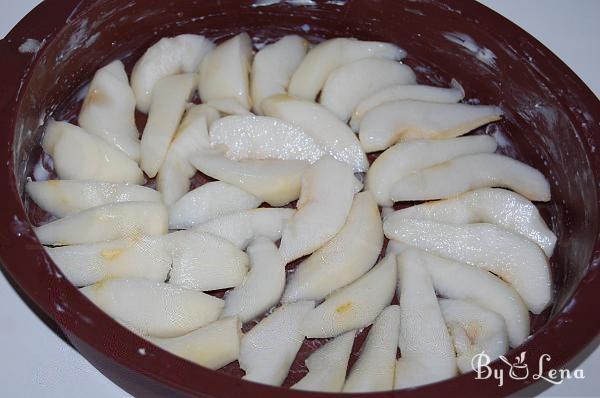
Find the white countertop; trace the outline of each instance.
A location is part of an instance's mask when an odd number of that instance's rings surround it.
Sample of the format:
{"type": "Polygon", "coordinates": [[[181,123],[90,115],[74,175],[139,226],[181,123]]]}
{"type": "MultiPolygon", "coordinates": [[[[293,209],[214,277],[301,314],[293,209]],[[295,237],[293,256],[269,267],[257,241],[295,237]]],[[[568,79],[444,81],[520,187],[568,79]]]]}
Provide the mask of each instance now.
{"type": "MultiPolygon", "coordinates": [[[[42,323],[19,298],[0,273],[0,374],[1,396],[14,398],[29,397],[61,398],[76,397],[97,398],[116,397],[130,396],[103,376],[72,348],[66,344],[42,323]]],[[[600,14],[600,0],[570,0],[484,0],[480,2],[494,9],[521,26],[553,51],[579,75],[600,98],[600,80],[597,75],[600,68],[600,24],[597,19],[600,14]]],[[[600,396],[600,348],[578,366],[588,378],[584,380],[567,380],[562,384],[546,390],[541,396],[548,397],[587,397],[600,396]]],[[[0,0],[2,11],[0,15],[0,37],[4,37],[14,24],[39,2],[38,0],[0,0]]]]}

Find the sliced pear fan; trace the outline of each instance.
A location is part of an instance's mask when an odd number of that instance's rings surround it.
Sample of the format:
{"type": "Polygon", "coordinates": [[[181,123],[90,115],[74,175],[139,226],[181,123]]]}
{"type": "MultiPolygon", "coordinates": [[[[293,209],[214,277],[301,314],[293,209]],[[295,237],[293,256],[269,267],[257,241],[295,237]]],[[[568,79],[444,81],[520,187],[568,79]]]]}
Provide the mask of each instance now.
{"type": "Polygon", "coordinates": [[[302,324],[302,329],[307,337],[312,338],[332,337],[353,329],[359,329],[370,325],[384,308],[389,305],[394,295],[397,277],[397,268],[395,256],[388,256],[382,260],[371,270],[355,282],[336,291],[307,315],[302,324]]]}
{"type": "Polygon", "coordinates": [[[365,185],[366,189],[371,191],[378,203],[382,206],[390,206],[394,203],[390,198],[390,192],[394,184],[403,177],[424,168],[448,161],[454,158],[475,153],[493,153],[497,147],[496,141],[491,136],[469,136],[445,140],[417,140],[395,144],[375,159],[368,171],[365,185]]]}
{"type": "Polygon", "coordinates": [[[410,67],[390,59],[376,58],[365,58],[342,66],[332,72],[325,83],[320,96],[319,102],[331,111],[341,120],[347,122],[356,106],[365,98],[388,86],[396,84],[416,84],[416,76],[410,67]]]}
{"type": "Polygon", "coordinates": [[[335,38],[321,43],[310,50],[292,76],[289,86],[289,94],[311,101],[315,99],[332,71],[341,66],[360,59],[372,57],[398,60],[406,56],[406,52],[393,44],[373,41],[364,41],[348,38],[335,38]]]}
{"type": "Polygon", "coordinates": [[[299,36],[295,35],[287,35],[276,42],[263,47],[254,57],[251,75],[251,90],[254,114],[262,115],[261,104],[262,100],[273,95],[286,93],[290,79],[292,75],[304,57],[308,47],[308,42],[299,36]]]}
{"type": "Polygon", "coordinates": [[[132,159],[137,162],[140,157],[140,147],[139,134],[135,122],[135,114],[136,100],[133,92],[129,85],[127,74],[121,61],[114,61],[96,72],[92,81],[78,117],[78,122],[81,127],[88,132],[96,135],[123,151],[132,159]]]}
{"type": "Polygon", "coordinates": [[[505,322],[499,315],[467,301],[447,299],[439,299],[439,305],[453,340],[457,355],[457,364],[461,373],[467,373],[473,370],[473,357],[484,352],[493,361],[508,351],[507,331],[505,322]]]}
{"type": "Polygon", "coordinates": [[[242,337],[239,361],[240,366],[246,373],[243,379],[260,383],[278,386],[282,384],[287,375],[291,365],[304,340],[304,336],[300,329],[300,324],[305,316],[314,306],[314,301],[302,301],[294,303],[285,304],[278,308],[272,313],[262,320],[242,337]]]}
{"type": "Polygon", "coordinates": [[[188,229],[224,215],[228,214],[256,208],[260,205],[262,201],[253,195],[233,185],[220,181],[214,181],[202,185],[186,194],[169,207],[169,229],[188,229]]]}
{"type": "Polygon", "coordinates": [[[305,362],[309,372],[298,382],[291,387],[292,389],[312,391],[329,392],[341,392],[344,384],[348,363],[352,348],[356,331],[350,331],[330,341],[315,351],[307,358],[305,362]]]}
{"type": "Polygon", "coordinates": [[[162,203],[152,202],[121,202],[94,207],[35,228],[36,235],[42,244],[51,245],[62,245],[81,244],[123,239],[135,240],[144,235],[160,235],[166,233],[168,228],[167,211],[162,203]]]}
{"type": "Polygon", "coordinates": [[[182,73],[191,73],[196,71],[204,56],[215,46],[211,41],[200,35],[183,34],[169,38],[163,38],[149,48],[134,66],[131,76],[131,84],[137,100],[137,107],[142,112],[147,113],[150,107],[153,90],[157,82],[165,77],[182,73]]]}
{"type": "Polygon", "coordinates": [[[189,161],[201,172],[211,177],[234,185],[240,188],[273,206],[282,206],[299,198],[302,176],[309,163],[301,160],[281,160],[275,159],[234,161],[225,157],[223,153],[213,150],[198,151],[189,161]]]}
{"type": "Polygon", "coordinates": [[[207,324],[217,319],[224,305],[223,300],[198,291],[186,289],[169,284],[141,279],[112,279],[80,289],[90,300],[109,315],[124,325],[145,335],[164,338],[181,336],[207,324]]]}
{"type": "Polygon", "coordinates": [[[280,245],[280,252],[286,263],[313,252],[335,236],[344,225],[352,204],[354,193],[354,184],[355,178],[350,167],[346,164],[335,160],[329,156],[325,156],[307,169],[302,178],[302,188],[300,197],[297,203],[297,210],[293,217],[284,229],[280,245]]]}
{"type": "Polygon", "coordinates": [[[382,225],[377,206],[369,192],[364,192],[356,194],[346,222],[341,230],[329,241],[299,265],[289,279],[282,301],[287,302],[302,300],[321,300],[335,290],[348,284],[357,279],[370,269],[377,260],[383,244],[383,234],[382,225]]]}
{"type": "Polygon", "coordinates": [[[474,154],[453,159],[433,167],[424,169],[399,179],[391,189],[391,198],[395,201],[427,200],[445,198],[475,189],[487,187],[499,187],[511,189],[531,200],[538,201],[550,201],[550,186],[543,174],[534,168],[509,157],[496,154],[474,154]]]}
{"type": "Polygon", "coordinates": [[[370,392],[392,390],[394,383],[394,375],[400,327],[400,307],[396,305],[386,307],[377,318],[370,330],[366,340],[362,347],[359,357],[352,368],[344,385],[343,392],[370,392]]]}
{"type": "Polygon", "coordinates": [[[56,173],[60,179],[85,180],[92,180],[110,182],[142,184],[144,181],[144,176],[138,165],[123,152],[103,139],[91,134],[80,128],[69,123],[50,120],[48,124],[41,144],[45,152],[52,156],[56,173]]]}
{"type": "Polygon", "coordinates": [[[113,203],[136,201],[161,202],[160,193],[150,188],[132,184],[74,180],[49,180],[47,181],[29,181],[26,185],[26,192],[41,208],[56,217],[64,217],[92,207],[113,203]]]}
{"type": "Polygon", "coordinates": [[[252,42],[247,33],[242,33],[220,44],[205,57],[199,68],[199,76],[198,91],[203,102],[207,103],[225,113],[247,113],[251,106],[251,101],[249,91],[249,75],[252,52],[252,42]]]}
{"type": "Polygon", "coordinates": [[[210,369],[215,370],[220,368],[238,359],[240,346],[240,342],[242,335],[240,322],[235,316],[230,318],[220,319],[201,328],[182,336],[170,338],[147,338],[150,342],[173,354],[210,369]]]}
{"type": "Polygon", "coordinates": [[[428,220],[451,224],[463,224],[484,222],[495,224],[522,235],[537,243],[544,251],[547,256],[551,256],[557,239],[553,233],[547,226],[534,204],[527,199],[516,193],[502,189],[484,188],[462,194],[460,196],[435,202],[431,202],[406,208],[396,212],[394,217],[401,217],[428,220]]]}
{"type": "Polygon", "coordinates": [[[368,112],[361,121],[359,132],[359,137],[365,152],[373,152],[383,150],[399,141],[405,141],[415,139],[439,139],[452,138],[465,134],[478,127],[500,119],[502,114],[501,110],[497,107],[493,106],[458,104],[447,104],[408,100],[400,100],[382,104],[368,112]]]}

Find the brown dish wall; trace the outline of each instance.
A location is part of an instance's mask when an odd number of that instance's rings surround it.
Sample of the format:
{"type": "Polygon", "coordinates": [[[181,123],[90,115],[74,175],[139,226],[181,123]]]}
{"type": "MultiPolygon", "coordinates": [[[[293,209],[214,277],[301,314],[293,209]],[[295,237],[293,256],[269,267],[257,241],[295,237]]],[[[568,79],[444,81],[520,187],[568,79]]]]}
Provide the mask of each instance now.
{"type": "MultiPolygon", "coordinates": [[[[1,201],[1,256],[8,275],[37,308],[54,320],[86,358],[125,389],[141,396],[282,396],[318,396],[314,394],[286,391],[239,380],[240,368],[233,364],[218,373],[202,369],[154,347],[124,329],[92,305],[73,288],[44,253],[30,227],[43,217],[23,195],[23,185],[42,153],[39,145],[43,123],[50,117],[75,121],[81,91],[97,69],[115,58],[123,59],[129,67],[159,37],[187,33],[203,34],[218,41],[246,30],[262,44],[294,32],[314,42],[333,37],[344,36],[392,42],[406,49],[409,55],[405,62],[415,69],[420,82],[447,87],[453,77],[463,85],[469,103],[498,104],[504,111],[504,120],[474,133],[496,135],[502,151],[541,170],[552,184],[552,202],[537,206],[560,239],[551,262],[555,294],[551,308],[533,319],[534,337],[513,352],[527,351],[527,360],[535,370],[541,353],[551,354],[550,366],[560,367],[599,335],[600,316],[593,304],[600,299],[598,231],[598,178],[594,173],[600,166],[600,103],[575,75],[546,48],[513,24],[479,4],[469,1],[412,1],[376,0],[318,1],[319,6],[301,6],[280,2],[262,6],[260,1],[122,0],[93,1],[48,0],[36,9],[1,42],[0,53],[7,63],[0,68],[8,78],[6,91],[0,95],[0,133],[7,144],[2,154],[2,185],[8,193],[1,201]],[[35,54],[19,52],[18,48],[28,37],[42,42],[42,48],[35,54]]],[[[460,392],[464,395],[502,396],[528,385],[532,380],[508,380],[501,390],[494,380],[473,380],[473,375],[464,375],[454,379],[413,390],[382,394],[397,397],[460,392]]],[[[304,373],[303,360],[318,342],[306,343],[286,384],[296,380],[304,373]]]]}

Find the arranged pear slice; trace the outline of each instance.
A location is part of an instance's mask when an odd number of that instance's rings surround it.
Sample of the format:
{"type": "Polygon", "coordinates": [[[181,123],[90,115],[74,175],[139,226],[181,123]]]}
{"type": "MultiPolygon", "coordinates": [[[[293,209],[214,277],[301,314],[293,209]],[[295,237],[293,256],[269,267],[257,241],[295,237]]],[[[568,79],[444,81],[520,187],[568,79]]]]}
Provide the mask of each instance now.
{"type": "Polygon", "coordinates": [[[145,335],[164,338],[181,336],[210,323],[216,320],[220,314],[224,304],[222,300],[198,291],[186,289],[169,284],[141,279],[113,279],[79,289],[82,293],[101,309],[120,323],[145,335]]]}
{"type": "Polygon", "coordinates": [[[187,111],[169,147],[164,161],[160,167],[157,177],[157,188],[161,192],[164,204],[169,206],[179,199],[189,191],[190,184],[190,180],[197,171],[190,163],[189,158],[196,152],[210,147],[208,132],[206,111],[210,112],[209,108],[196,108],[203,105],[190,107],[187,111]]]}
{"type": "Polygon", "coordinates": [[[164,237],[165,243],[170,250],[173,258],[173,263],[169,279],[169,283],[190,289],[205,291],[215,290],[233,287],[241,284],[248,270],[249,262],[248,255],[237,248],[227,240],[209,233],[191,230],[170,233],[164,237]]]}
{"type": "Polygon", "coordinates": [[[379,256],[383,243],[383,234],[382,225],[377,206],[369,192],[363,192],[355,195],[353,203],[343,228],[330,240],[299,265],[291,276],[281,301],[288,302],[300,300],[321,300],[335,290],[356,280],[371,268],[379,256]]]}
{"type": "Polygon", "coordinates": [[[338,160],[350,164],[356,173],[368,170],[368,161],[359,141],[356,136],[345,123],[341,121],[331,112],[319,104],[285,95],[275,95],[262,101],[262,109],[266,115],[282,119],[297,126],[310,135],[323,151],[338,160]]]}
{"type": "Polygon", "coordinates": [[[484,153],[463,156],[453,159],[441,164],[415,172],[398,180],[391,189],[391,198],[395,201],[429,200],[434,199],[447,198],[470,190],[487,187],[501,187],[513,190],[533,201],[549,201],[551,196],[549,183],[541,172],[530,166],[509,157],[497,154],[484,153]]]}
{"type": "Polygon", "coordinates": [[[441,296],[449,298],[469,301],[498,314],[503,318],[507,328],[510,345],[515,348],[520,345],[527,339],[530,329],[530,323],[529,314],[526,306],[519,294],[509,285],[491,273],[473,266],[436,256],[420,250],[410,249],[402,253],[404,261],[414,263],[427,269],[432,280],[435,291],[441,296]]]}
{"type": "Polygon", "coordinates": [[[170,338],[148,338],[149,341],[163,349],[173,354],[210,369],[215,370],[220,368],[238,359],[240,347],[240,341],[242,336],[240,323],[236,316],[215,321],[201,328],[182,336],[170,338]]]}
{"type": "Polygon", "coordinates": [[[552,254],[557,238],[547,226],[536,207],[529,200],[518,194],[502,189],[484,188],[462,194],[456,197],[435,202],[430,202],[400,210],[395,213],[394,217],[399,217],[430,220],[450,224],[487,223],[495,224],[522,235],[537,243],[549,258],[552,254]]]}
{"type": "Polygon", "coordinates": [[[154,87],[148,117],[141,140],[141,167],[150,178],[155,177],[165,158],[171,142],[177,130],[186,106],[193,92],[197,75],[189,73],[178,75],[168,76],[158,81],[154,87]]]}
{"type": "Polygon", "coordinates": [[[398,292],[400,307],[400,327],[399,346],[401,353],[401,357],[396,363],[394,389],[409,388],[442,380],[455,376],[457,372],[457,364],[453,344],[440,309],[436,295],[428,271],[419,264],[410,261],[401,254],[398,258],[398,271],[399,275],[398,292]]]}
{"type": "Polygon", "coordinates": [[[289,86],[289,93],[297,97],[312,101],[316,98],[331,72],[341,66],[360,59],[372,57],[398,60],[406,56],[406,52],[395,45],[388,43],[372,41],[362,41],[350,38],[335,38],[321,43],[310,50],[304,58],[292,76],[289,86]]]}
{"type": "Polygon", "coordinates": [[[302,187],[300,197],[297,203],[297,210],[293,217],[284,229],[280,245],[280,252],[285,262],[288,263],[298,258],[315,251],[336,235],[344,225],[352,204],[354,193],[354,184],[355,178],[351,168],[346,164],[335,160],[329,156],[325,156],[308,168],[302,177],[302,187]]]}
{"type": "Polygon", "coordinates": [[[453,340],[457,356],[457,364],[461,373],[467,373],[473,370],[473,357],[483,352],[493,361],[508,351],[508,342],[506,325],[503,319],[497,314],[467,301],[447,299],[439,299],[439,305],[453,340]]]}
{"type": "Polygon", "coordinates": [[[276,42],[266,46],[256,53],[253,60],[251,76],[251,90],[254,114],[262,115],[261,104],[262,100],[273,95],[286,93],[290,79],[292,75],[304,57],[308,47],[308,42],[299,36],[295,35],[287,35],[276,42]]]}
{"type": "Polygon", "coordinates": [[[213,49],[214,44],[203,36],[191,34],[184,34],[168,38],[163,38],[147,49],[143,56],[136,62],[131,75],[131,85],[136,97],[138,109],[142,112],[147,113],[151,105],[152,94],[156,84],[160,80],[171,75],[196,72],[200,63],[209,51],[213,49]]]}
{"type": "Polygon", "coordinates": [[[137,201],[157,202],[161,201],[160,193],[152,189],[138,185],[123,183],[113,183],[94,181],[68,180],[49,180],[45,181],[29,181],[26,185],[26,192],[40,208],[59,218],[93,207],[111,203],[137,201]]]}
{"type": "Polygon", "coordinates": [[[140,157],[140,147],[139,134],[135,122],[135,113],[136,101],[135,96],[129,84],[127,75],[122,62],[117,60],[96,71],[92,81],[78,117],[78,122],[81,127],[88,132],[98,136],[123,151],[132,159],[137,162],[140,157]]]}
{"type": "Polygon", "coordinates": [[[319,102],[333,113],[341,120],[345,122],[351,117],[353,111],[362,100],[384,88],[397,84],[416,84],[416,76],[410,67],[390,59],[380,58],[365,58],[342,66],[331,72],[324,85],[320,97],[319,102]]]}
{"type": "Polygon", "coordinates": [[[548,261],[542,250],[532,241],[498,226],[484,223],[461,225],[453,225],[424,220],[406,219],[390,216],[384,222],[384,231],[387,238],[399,240],[412,246],[446,258],[476,266],[494,273],[513,286],[533,313],[541,313],[551,300],[551,282],[548,261]]]}
{"type": "Polygon", "coordinates": [[[341,392],[344,384],[349,358],[351,353],[356,331],[350,331],[330,341],[315,351],[307,358],[305,362],[309,372],[298,382],[290,387],[293,389],[310,391],[329,392],[341,392]]]}
{"type": "Polygon", "coordinates": [[[198,89],[202,101],[211,105],[223,112],[228,113],[248,112],[251,106],[251,101],[249,93],[249,74],[252,55],[252,42],[247,33],[242,33],[220,44],[207,55],[200,65],[198,89]]]}
{"type": "Polygon", "coordinates": [[[52,156],[56,173],[60,179],[79,180],[94,180],[99,181],[141,184],[145,181],[143,174],[136,162],[131,159],[123,152],[100,137],[88,133],[81,128],[65,122],[57,122],[51,119],[48,123],[43,139],[42,146],[45,152],[52,156]]]}
{"type": "Polygon", "coordinates": [[[366,340],[362,347],[360,356],[353,366],[343,387],[343,392],[349,393],[356,392],[366,392],[385,391],[393,389],[396,358],[400,327],[400,307],[396,305],[386,307],[377,318],[370,330],[366,340]]]}
{"type": "Polygon", "coordinates": [[[196,226],[195,230],[208,232],[214,235],[222,237],[228,240],[240,249],[245,249],[250,242],[257,237],[261,236],[265,237],[274,242],[280,239],[285,226],[295,213],[294,209],[284,208],[260,208],[228,214],[196,226]]]}
{"type": "Polygon", "coordinates": [[[215,150],[204,150],[190,158],[191,164],[201,172],[213,178],[235,185],[272,206],[283,206],[298,198],[300,194],[302,176],[309,163],[301,160],[281,160],[277,159],[233,161],[225,157],[223,153],[215,150]]]}
{"type": "Polygon", "coordinates": [[[240,368],[246,373],[243,379],[260,383],[278,386],[282,384],[286,377],[293,361],[304,340],[304,336],[300,329],[300,324],[305,316],[314,306],[314,301],[302,301],[294,303],[286,304],[281,306],[268,316],[262,320],[242,337],[239,359],[240,368]]]}
{"type": "Polygon", "coordinates": [[[359,134],[360,141],[366,153],[384,150],[399,141],[405,141],[415,139],[440,139],[453,138],[465,134],[478,127],[500,119],[502,114],[500,108],[493,106],[458,104],[448,104],[409,100],[400,100],[385,103],[374,108],[365,115],[360,123],[359,134]]]}
{"type": "Polygon", "coordinates": [[[49,245],[66,245],[81,244],[124,239],[135,240],[144,235],[161,235],[167,233],[168,226],[167,211],[163,204],[155,202],[120,202],[94,207],[35,228],[36,235],[42,244],[49,245]]]}
{"type": "Polygon", "coordinates": [[[300,128],[294,125],[272,117],[250,115],[234,115],[221,118],[210,126],[210,139],[213,146],[223,145],[226,149],[225,156],[233,160],[258,159],[303,160],[313,163],[322,157],[324,152],[314,139],[300,128]]]}
{"type": "Polygon", "coordinates": [[[262,201],[253,195],[233,185],[220,181],[216,181],[207,183],[187,193],[169,207],[169,229],[187,229],[207,222],[211,220],[228,214],[256,208],[260,205],[262,201]]]}
{"type": "Polygon", "coordinates": [[[308,313],[302,324],[302,329],[308,338],[316,338],[333,337],[350,330],[363,328],[371,324],[385,307],[389,305],[393,297],[397,279],[397,265],[395,256],[388,256],[379,262],[375,267],[359,279],[352,283],[334,292],[322,303],[308,313]]]}
{"type": "Polygon", "coordinates": [[[162,282],[166,280],[171,267],[171,256],[160,237],[144,236],[134,240],[123,240],[77,245],[48,248],[46,250],[52,259],[71,283],[78,287],[90,285],[107,279],[120,278],[142,278],[162,282]]]}
{"type": "Polygon", "coordinates": [[[449,88],[443,88],[431,86],[414,84],[398,84],[387,87],[369,96],[361,101],[354,109],[350,123],[351,128],[355,131],[359,130],[360,124],[364,116],[370,111],[380,105],[389,102],[400,100],[412,100],[437,103],[456,103],[460,101],[464,98],[464,90],[457,82],[453,80],[453,87],[449,88]]]}
{"type": "Polygon", "coordinates": [[[365,188],[371,191],[378,204],[382,206],[391,206],[393,203],[389,196],[392,186],[401,178],[419,170],[442,163],[457,157],[477,153],[493,153],[497,147],[495,139],[489,136],[468,136],[445,140],[417,140],[399,143],[392,146],[375,159],[367,173],[365,188]]]}
{"type": "Polygon", "coordinates": [[[276,246],[272,241],[263,237],[258,237],[248,246],[247,251],[250,261],[251,268],[241,285],[225,294],[225,305],[222,317],[237,315],[242,322],[250,321],[278,303],[285,285],[285,266],[276,246]]]}

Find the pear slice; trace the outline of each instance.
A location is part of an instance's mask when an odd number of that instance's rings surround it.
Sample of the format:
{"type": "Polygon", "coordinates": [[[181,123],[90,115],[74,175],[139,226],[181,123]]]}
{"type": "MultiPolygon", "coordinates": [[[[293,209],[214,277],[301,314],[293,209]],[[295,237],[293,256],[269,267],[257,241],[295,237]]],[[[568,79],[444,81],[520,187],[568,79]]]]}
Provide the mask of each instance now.
{"type": "Polygon", "coordinates": [[[170,233],[164,237],[165,243],[171,251],[173,262],[170,274],[169,283],[190,289],[206,291],[230,288],[241,284],[248,270],[249,260],[247,254],[237,248],[230,242],[220,237],[204,232],[188,230],[170,233]]]}
{"type": "Polygon", "coordinates": [[[161,203],[153,202],[120,202],[94,207],[35,228],[36,235],[42,244],[49,245],[66,245],[81,244],[124,239],[135,240],[144,235],[161,235],[167,233],[168,225],[168,216],[166,208],[161,203]]]}
{"type": "Polygon", "coordinates": [[[308,47],[308,42],[299,36],[295,35],[287,35],[276,42],[266,46],[256,53],[253,60],[251,76],[251,90],[254,113],[261,115],[262,111],[261,104],[262,100],[273,95],[286,93],[291,77],[304,57],[308,47]]]}
{"type": "Polygon", "coordinates": [[[534,204],[522,196],[513,192],[502,189],[484,188],[468,192],[452,198],[435,202],[430,202],[410,207],[397,211],[393,217],[399,217],[430,220],[449,224],[490,223],[503,227],[511,231],[522,235],[537,243],[549,258],[552,254],[557,238],[547,226],[534,204]]]}
{"type": "Polygon", "coordinates": [[[187,193],[169,207],[169,229],[187,229],[225,215],[256,208],[263,202],[253,195],[233,185],[220,181],[213,181],[205,184],[187,193]]]}
{"type": "Polygon", "coordinates": [[[335,160],[329,156],[325,156],[307,169],[302,178],[302,187],[300,197],[297,203],[297,211],[290,222],[285,226],[280,245],[280,252],[286,263],[313,252],[322,246],[337,234],[344,225],[352,204],[354,193],[354,184],[355,178],[351,168],[346,164],[335,160]]]}
{"type": "Polygon", "coordinates": [[[420,250],[410,249],[402,253],[404,261],[414,263],[426,268],[430,275],[436,292],[441,296],[453,299],[466,300],[474,303],[486,309],[501,315],[506,323],[510,345],[515,348],[520,345],[527,339],[530,329],[530,323],[529,314],[526,306],[519,294],[509,285],[491,273],[473,266],[436,256],[420,250]]]}
{"type": "Polygon", "coordinates": [[[336,393],[342,391],[346,374],[348,363],[352,348],[356,332],[350,331],[330,341],[315,351],[307,358],[305,362],[309,372],[299,381],[290,387],[292,389],[310,391],[329,392],[336,393]]]}
{"type": "Polygon", "coordinates": [[[50,120],[48,124],[41,144],[45,152],[52,156],[56,173],[60,179],[79,180],[92,180],[109,182],[141,184],[145,181],[143,174],[136,162],[131,159],[123,152],[101,138],[91,134],[80,128],[69,123],[50,120]]]}
{"type": "Polygon", "coordinates": [[[208,232],[215,235],[222,237],[228,240],[240,249],[245,249],[252,240],[259,236],[263,236],[275,242],[281,238],[285,226],[295,213],[294,209],[284,208],[259,208],[225,215],[196,226],[195,230],[208,232]]]}
{"type": "Polygon", "coordinates": [[[321,300],[335,290],[348,284],[359,278],[374,265],[380,253],[383,243],[383,234],[382,225],[377,206],[369,192],[363,192],[355,195],[352,206],[345,224],[338,234],[300,264],[295,270],[288,283],[282,299],[283,302],[290,302],[300,300],[321,300]]]}
{"type": "Polygon", "coordinates": [[[139,133],[135,123],[135,113],[136,101],[135,96],[129,84],[127,75],[122,62],[117,60],[97,70],[92,80],[87,94],[78,117],[78,122],[81,127],[88,132],[98,136],[123,151],[134,161],[139,161],[140,155],[140,148],[139,133]]]}
{"type": "Polygon", "coordinates": [[[542,250],[532,241],[498,226],[485,223],[461,225],[453,225],[424,220],[406,219],[395,217],[388,217],[384,222],[384,231],[387,238],[399,240],[412,246],[446,258],[476,266],[496,274],[513,286],[533,313],[541,313],[551,300],[551,282],[548,261],[542,250]]]}
{"type": "Polygon", "coordinates": [[[242,336],[241,329],[241,325],[238,319],[234,317],[231,317],[215,321],[201,328],[182,336],[170,338],[147,338],[150,342],[171,353],[204,367],[214,370],[218,369],[238,359],[240,347],[240,341],[242,336]]]}
{"type": "Polygon", "coordinates": [[[52,259],[71,283],[78,287],[90,285],[107,279],[118,278],[142,278],[162,282],[166,280],[171,267],[171,256],[160,237],[144,236],[136,240],[123,240],[77,245],[48,248],[46,250],[52,259]]]}
{"type": "Polygon", "coordinates": [[[210,130],[210,139],[213,146],[223,145],[226,149],[225,156],[233,160],[258,159],[303,160],[313,163],[322,157],[324,152],[314,139],[300,128],[294,125],[272,117],[250,115],[234,115],[225,117],[212,124],[210,130]]]}
{"type": "Polygon", "coordinates": [[[198,291],[186,289],[169,284],[141,279],[113,279],[79,289],[83,294],[101,309],[116,320],[124,325],[145,335],[164,338],[181,336],[210,323],[216,320],[220,314],[224,304],[223,300],[198,291]]]}
{"type": "Polygon", "coordinates": [[[302,324],[302,329],[308,338],[318,338],[333,337],[350,330],[363,328],[371,324],[385,307],[389,305],[393,297],[397,279],[397,265],[395,256],[388,256],[382,260],[366,274],[354,282],[332,293],[324,302],[319,305],[306,316],[302,324]]]}
{"type": "Polygon", "coordinates": [[[391,199],[397,201],[428,200],[446,198],[475,189],[487,187],[499,187],[511,189],[533,201],[549,201],[551,197],[550,186],[543,174],[534,168],[509,157],[497,154],[483,153],[459,157],[438,165],[415,172],[396,181],[391,190],[391,199]]]}
{"type": "Polygon", "coordinates": [[[395,84],[416,84],[416,76],[410,67],[390,59],[380,58],[364,58],[342,66],[330,73],[324,85],[318,102],[334,113],[340,120],[347,122],[356,106],[364,99],[382,89],[395,84]]]}
{"type": "Polygon", "coordinates": [[[295,303],[285,304],[281,306],[246,333],[242,339],[239,358],[240,367],[246,373],[243,379],[260,383],[279,386],[283,383],[294,360],[304,340],[304,336],[300,329],[300,324],[305,316],[314,306],[314,301],[301,301],[295,303]]]}
{"type": "Polygon", "coordinates": [[[316,103],[291,97],[286,95],[275,95],[262,101],[262,109],[266,115],[282,119],[297,126],[310,135],[323,151],[338,160],[350,164],[356,173],[368,170],[368,161],[359,141],[356,136],[345,123],[341,121],[332,113],[324,107],[316,103]]]}
{"type": "Polygon", "coordinates": [[[248,322],[265,312],[277,304],[285,286],[285,266],[276,246],[272,241],[263,237],[258,237],[247,247],[247,252],[250,259],[251,268],[241,285],[225,294],[225,306],[222,317],[237,315],[242,322],[248,322]]]}
{"type": "Polygon", "coordinates": [[[439,305],[453,340],[457,356],[457,364],[461,373],[467,373],[474,370],[472,362],[474,356],[484,352],[493,361],[508,352],[508,342],[506,325],[502,317],[495,313],[467,301],[447,299],[439,299],[439,305]]]}
{"type": "Polygon", "coordinates": [[[431,279],[426,269],[419,264],[412,262],[401,254],[398,258],[398,271],[399,275],[398,292],[400,307],[400,329],[399,346],[401,353],[401,357],[396,363],[394,389],[408,388],[431,383],[453,377],[457,372],[457,364],[453,345],[438,303],[431,279]]]}
{"type": "Polygon", "coordinates": [[[299,198],[302,176],[309,163],[301,160],[281,160],[277,159],[233,161],[225,157],[223,153],[215,150],[203,150],[190,158],[191,164],[201,172],[213,178],[235,185],[272,206],[282,206],[299,198]]]}
{"type": "Polygon", "coordinates": [[[207,127],[210,127],[210,125],[221,117],[220,112],[215,108],[208,104],[199,104],[189,103],[185,106],[187,107],[184,119],[181,121],[180,129],[184,128],[187,124],[191,124],[197,121],[201,116],[205,117],[207,127]]]}
{"type": "Polygon", "coordinates": [[[449,88],[443,88],[431,86],[414,84],[398,84],[387,87],[362,100],[354,109],[350,123],[351,128],[355,131],[359,130],[360,124],[364,116],[370,111],[380,105],[389,102],[400,100],[412,100],[437,103],[456,103],[460,101],[464,98],[464,91],[459,84],[454,81],[453,87],[449,88]]]}
{"type": "Polygon", "coordinates": [[[372,57],[398,60],[406,56],[406,52],[402,49],[393,44],[373,41],[364,41],[348,38],[335,38],[321,43],[310,50],[292,76],[289,86],[289,94],[311,101],[316,98],[331,72],[341,66],[360,59],[372,57]]]}
{"type": "Polygon", "coordinates": [[[390,206],[394,203],[390,198],[390,192],[394,183],[403,177],[424,168],[440,164],[457,157],[477,153],[493,153],[497,147],[495,139],[489,136],[468,136],[445,140],[417,140],[399,143],[392,146],[375,159],[367,173],[365,188],[371,191],[380,206],[390,206]]]}
{"type": "Polygon", "coordinates": [[[210,112],[209,108],[198,108],[194,106],[187,110],[185,115],[169,147],[164,161],[159,169],[156,181],[158,190],[161,192],[165,205],[169,206],[179,199],[189,191],[190,184],[190,180],[197,171],[190,163],[189,158],[196,152],[201,150],[210,148],[210,145],[208,133],[206,112],[210,112]]]}
{"type": "Polygon", "coordinates": [[[74,180],[48,180],[46,181],[28,181],[26,185],[26,192],[35,202],[39,206],[44,210],[59,218],[93,207],[111,203],[136,201],[161,202],[160,193],[150,188],[132,184],[74,180]]]}
{"type": "Polygon", "coordinates": [[[396,305],[386,307],[377,318],[370,330],[366,340],[362,347],[360,355],[352,368],[344,385],[343,393],[385,391],[393,389],[396,358],[400,327],[400,307],[396,305]]]}
{"type": "Polygon", "coordinates": [[[440,139],[453,138],[465,134],[478,127],[500,119],[502,114],[500,108],[493,106],[458,104],[448,104],[409,100],[399,100],[385,103],[374,108],[365,115],[360,123],[359,134],[360,141],[366,153],[384,150],[397,142],[418,139],[440,139]]]}
{"type": "Polygon", "coordinates": [[[148,176],[154,178],[166,157],[169,146],[177,130],[186,106],[193,92],[196,79],[196,75],[190,73],[178,75],[168,76],[160,80],[155,84],[147,122],[144,129],[141,141],[141,167],[148,176]]]}
{"type": "Polygon", "coordinates": [[[228,113],[247,112],[251,106],[251,101],[249,93],[249,74],[252,55],[252,43],[248,34],[244,32],[220,44],[206,56],[200,65],[198,89],[202,101],[211,105],[223,112],[228,113]]]}
{"type": "Polygon", "coordinates": [[[183,34],[178,36],[167,38],[163,38],[147,49],[143,56],[136,62],[131,75],[131,85],[136,97],[138,109],[142,112],[147,113],[151,105],[153,91],[158,81],[168,76],[183,73],[189,73],[196,72],[200,63],[209,51],[213,49],[214,44],[203,36],[191,34],[183,34]]]}

